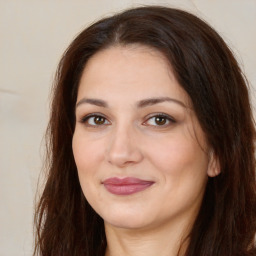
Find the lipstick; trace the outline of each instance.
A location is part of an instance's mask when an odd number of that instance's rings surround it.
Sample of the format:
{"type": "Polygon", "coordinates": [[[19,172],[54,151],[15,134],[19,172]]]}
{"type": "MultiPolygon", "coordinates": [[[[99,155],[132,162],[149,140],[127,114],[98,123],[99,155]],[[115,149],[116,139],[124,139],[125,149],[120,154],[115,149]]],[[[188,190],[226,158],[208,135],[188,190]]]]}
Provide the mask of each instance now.
{"type": "Polygon", "coordinates": [[[144,190],[154,184],[154,182],[152,181],[142,180],[137,178],[131,177],[122,178],[112,177],[114,178],[109,178],[105,180],[102,182],[106,189],[111,193],[117,195],[130,195],[144,190]]]}

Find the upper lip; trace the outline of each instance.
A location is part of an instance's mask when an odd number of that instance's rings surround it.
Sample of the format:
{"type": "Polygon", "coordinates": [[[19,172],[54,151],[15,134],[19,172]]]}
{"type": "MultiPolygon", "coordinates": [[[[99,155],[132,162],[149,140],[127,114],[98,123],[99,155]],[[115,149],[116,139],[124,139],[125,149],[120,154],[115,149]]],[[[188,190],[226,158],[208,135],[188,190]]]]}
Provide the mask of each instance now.
{"type": "Polygon", "coordinates": [[[140,178],[130,177],[121,178],[115,177],[110,177],[112,178],[105,179],[102,183],[105,185],[124,185],[141,184],[145,184],[154,183],[154,181],[146,180],[138,179],[140,178]]]}

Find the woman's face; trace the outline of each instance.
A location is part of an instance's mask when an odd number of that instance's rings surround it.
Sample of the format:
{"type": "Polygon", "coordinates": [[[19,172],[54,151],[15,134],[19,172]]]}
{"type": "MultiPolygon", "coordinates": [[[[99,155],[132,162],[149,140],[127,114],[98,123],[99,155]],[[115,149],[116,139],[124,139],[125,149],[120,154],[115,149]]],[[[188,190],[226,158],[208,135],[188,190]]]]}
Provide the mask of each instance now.
{"type": "Polygon", "coordinates": [[[89,203],[108,225],[126,228],[147,228],[169,223],[178,220],[194,220],[201,203],[207,181],[207,175],[214,176],[216,172],[215,160],[210,156],[204,133],[201,129],[188,96],[176,80],[170,67],[165,59],[159,52],[146,47],[133,45],[124,47],[117,46],[106,49],[93,56],[87,64],[83,72],[79,87],[76,108],[76,125],[73,140],[73,151],[78,171],[80,183],[84,194],[89,203]]]}

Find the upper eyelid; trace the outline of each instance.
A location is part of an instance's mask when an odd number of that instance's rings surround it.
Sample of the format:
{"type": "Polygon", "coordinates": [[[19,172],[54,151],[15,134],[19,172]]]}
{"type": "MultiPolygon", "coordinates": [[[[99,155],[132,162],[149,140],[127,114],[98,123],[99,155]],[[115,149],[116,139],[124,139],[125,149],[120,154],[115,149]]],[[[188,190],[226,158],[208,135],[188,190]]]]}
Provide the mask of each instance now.
{"type": "Polygon", "coordinates": [[[106,119],[108,119],[108,117],[105,117],[107,116],[101,113],[95,112],[94,113],[90,113],[85,115],[82,115],[80,119],[79,117],[80,120],[86,119],[92,117],[98,116],[102,117],[106,119]]]}
{"type": "Polygon", "coordinates": [[[160,113],[153,113],[147,116],[146,121],[154,117],[158,117],[161,116],[171,120],[172,121],[176,122],[176,119],[173,117],[171,115],[159,112],[160,113]]]}

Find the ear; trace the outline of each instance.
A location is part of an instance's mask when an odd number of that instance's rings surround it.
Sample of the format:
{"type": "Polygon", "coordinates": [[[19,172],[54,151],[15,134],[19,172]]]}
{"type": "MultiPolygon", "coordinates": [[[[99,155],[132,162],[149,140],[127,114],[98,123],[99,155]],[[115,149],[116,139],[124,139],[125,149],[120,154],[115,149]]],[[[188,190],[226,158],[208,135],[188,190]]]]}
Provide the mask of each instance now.
{"type": "Polygon", "coordinates": [[[213,150],[210,150],[209,155],[209,159],[207,173],[209,177],[215,177],[221,173],[219,160],[217,156],[216,155],[213,150]]]}

